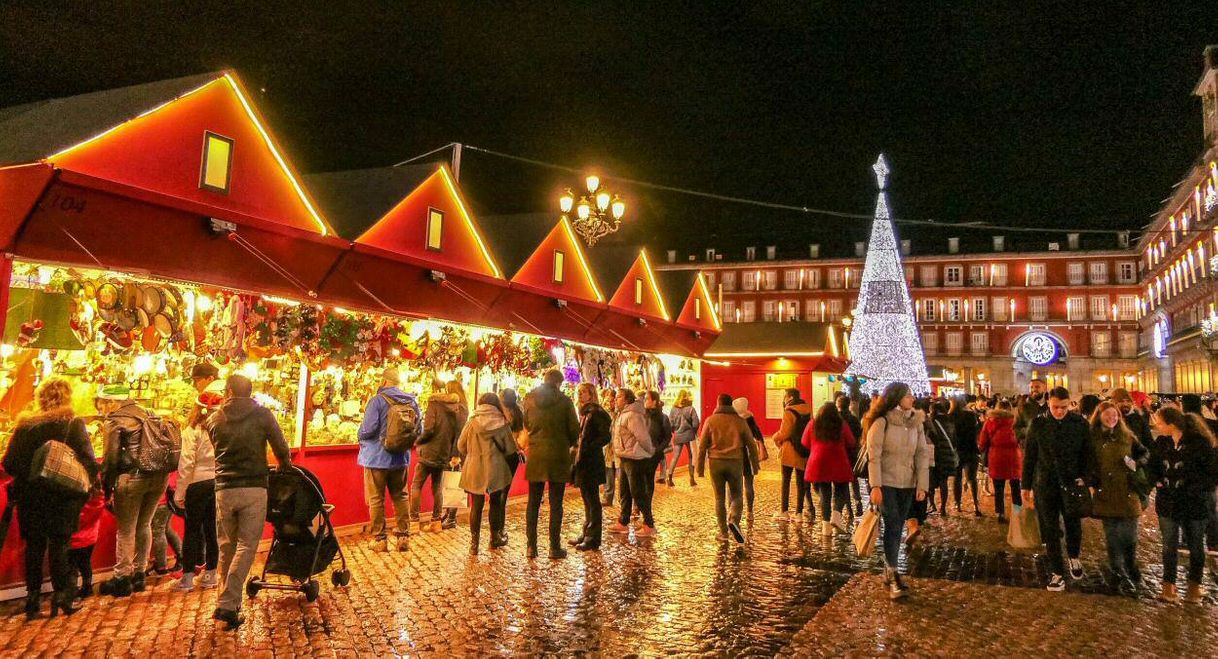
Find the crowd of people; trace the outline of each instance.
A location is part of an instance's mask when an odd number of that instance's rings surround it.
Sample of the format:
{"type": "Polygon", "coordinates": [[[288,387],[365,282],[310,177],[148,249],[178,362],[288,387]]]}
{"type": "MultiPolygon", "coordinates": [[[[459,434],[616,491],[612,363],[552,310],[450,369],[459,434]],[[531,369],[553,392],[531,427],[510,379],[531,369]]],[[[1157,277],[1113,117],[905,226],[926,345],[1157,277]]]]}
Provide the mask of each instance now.
{"type": "MultiPolygon", "coordinates": [[[[1218,548],[1218,418],[1198,395],[1152,403],[1146,396],[1116,388],[1105,400],[1091,394],[1074,401],[1067,390],[1033,379],[1027,394],[1014,397],[915,398],[909,386],[897,382],[869,398],[840,395],[814,410],[795,388],[785,391],[780,429],[770,437],[781,462],[780,516],[817,523],[825,537],[849,533],[868,505],[878,514],[887,596],[899,600],[909,592],[897,569],[901,545],[917,543],[929,515],[963,514],[967,487],[973,516],[982,517],[980,475],[991,480],[997,523],[1010,524],[1005,501],[1009,492],[1013,516],[1033,507],[1051,571],[1046,588],[1058,592],[1085,575],[1079,557],[1084,516],[1102,519],[1110,567],[1130,594],[1141,586],[1136,550],[1139,519],[1153,497],[1163,542],[1163,601],[1177,601],[1178,555],[1188,555],[1186,602],[1199,602],[1207,547],[1218,548]]],[[[658,485],[672,487],[681,457],[686,458],[690,487],[710,476],[719,541],[745,543],[742,522],[754,520],[754,479],[770,450],[746,398],[719,395],[712,413],[701,420],[689,392],[682,390],[666,414],[659,392],[578,385],[574,401],[562,391],[563,374],[553,369],[521,399],[512,388],[481,395],[469,411],[460,384],[437,382],[423,410],[416,395],[401,390],[398,371],[386,368],[375,396],[367,404],[358,437],[373,551],[408,551],[411,533],[442,532],[456,525],[459,502],[444,501],[446,475],[459,470],[459,488],[469,496],[470,553],[479,554],[485,510],[491,551],[509,545],[505,522],[508,492],[521,465],[528,483],[525,540],[527,558],[538,557],[541,504],[548,497],[547,556],[554,561],[568,557],[568,545],[582,552],[599,550],[604,532],[649,537],[658,533],[651,501],[658,485]],[[578,489],[584,510],[579,535],[561,538],[566,484],[578,489]],[[430,519],[420,519],[424,486],[430,482],[430,519]],[[605,511],[617,502],[617,517],[606,522],[605,511]],[[393,509],[393,525],[386,521],[386,498],[393,509]]],[[[27,617],[40,616],[43,557],[49,557],[52,586],[51,615],[74,613],[93,592],[91,558],[103,509],[111,509],[117,525],[114,574],[98,592],[120,598],[145,589],[148,575],[176,575],[176,589],[219,588],[214,617],[232,629],[242,624],[241,595],[266,523],[269,446],[281,470],[291,469],[291,454],[273,414],[254,401],[251,380],[236,374],[221,383],[214,367],[202,365],[191,374],[199,397],[181,428],[180,457],[156,450],[178,429],[135,403],[124,385],[103,385],[95,399],[104,440],[100,462],[94,455],[84,419],[71,412],[71,384],[52,377],[36,391],[37,410],[20,417],[3,461],[26,549],[27,617]],[[64,494],[33,468],[52,444],[81,465],[94,485],[87,494],[64,494]],[[176,565],[167,566],[167,548],[176,538],[167,522],[171,502],[185,519],[176,565]]]]}

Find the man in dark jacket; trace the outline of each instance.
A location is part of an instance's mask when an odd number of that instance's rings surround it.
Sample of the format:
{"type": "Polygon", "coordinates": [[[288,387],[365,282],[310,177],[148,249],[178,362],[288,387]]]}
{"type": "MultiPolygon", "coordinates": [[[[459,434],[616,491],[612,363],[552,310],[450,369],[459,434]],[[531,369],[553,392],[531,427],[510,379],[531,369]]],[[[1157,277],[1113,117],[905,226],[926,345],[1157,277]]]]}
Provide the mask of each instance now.
{"type": "Polygon", "coordinates": [[[456,449],[456,442],[468,417],[468,413],[460,383],[451,381],[446,384],[435,383],[435,392],[429,397],[423,421],[423,430],[416,444],[415,453],[416,466],[411,491],[411,518],[415,523],[419,521],[423,484],[430,478],[433,503],[429,530],[437,532],[443,529],[443,474],[452,464],[456,449]]]}
{"type": "Polygon", "coordinates": [[[386,550],[385,493],[387,489],[392,502],[396,522],[394,547],[399,551],[408,551],[410,504],[406,484],[410,452],[391,453],[385,449],[383,444],[389,424],[390,403],[410,406],[417,420],[420,416],[415,397],[398,389],[400,375],[396,368],[386,368],[382,375],[381,387],[368,403],[358,434],[359,450],[357,461],[364,471],[365,498],[370,514],[370,531],[373,536],[372,547],[375,552],[386,550]]]}
{"type": "Polygon", "coordinates": [[[542,497],[548,486],[550,514],[549,525],[550,559],[562,559],[568,555],[561,542],[561,529],[563,509],[563,490],[571,474],[572,461],[571,449],[578,444],[580,425],[573,402],[558,389],[563,381],[563,374],[555,368],[544,373],[543,383],[526,396],[523,407],[526,429],[529,433],[526,478],[529,482],[529,495],[526,516],[527,556],[534,559],[537,555],[537,526],[542,497]]]}
{"type": "Polygon", "coordinates": [[[116,520],[116,562],[112,578],[99,587],[103,594],[121,597],[144,590],[145,567],[152,536],[151,522],[159,501],[167,486],[169,472],[147,473],[139,471],[130,457],[141,445],[144,423],[150,415],[130,398],[129,388],[124,385],[106,385],[101,388],[97,402],[99,411],[106,415],[103,426],[105,434],[102,470],[103,487],[106,497],[112,500],[112,507],[116,520]]]}
{"type": "Polygon", "coordinates": [[[603,508],[599,495],[599,488],[606,480],[604,449],[611,441],[611,416],[599,405],[595,385],[586,382],[580,384],[577,391],[580,421],[580,432],[573,470],[573,483],[579,488],[585,511],[585,521],[580,536],[569,541],[579,551],[598,550],[602,541],[603,508]]]}
{"type": "Polygon", "coordinates": [[[208,421],[211,440],[215,448],[217,526],[219,538],[219,571],[222,576],[222,586],[213,617],[234,629],[243,622],[240,609],[246,578],[253,563],[266,521],[268,476],[269,470],[266,455],[268,444],[274,453],[281,472],[291,468],[291,454],[281,429],[272,412],[252,399],[252,382],[241,374],[227,378],[225,392],[226,402],[208,421]]]}
{"type": "Polygon", "coordinates": [[[645,395],[644,402],[645,414],[647,418],[655,452],[652,458],[653,469],[648,473],[653,476],[662,465],[663,469],[659,471],[660,477],[655,479],[654,483],[663,483],[667,481],[667,451],[670,451],[673,432],[671,421],[663,411],[663,402],[658,391],[648,391],[645,395]]]}
{"type": "Polygon", "coordinates": [[[1153,438],[1147,418],[1135,408],[1132,396],[1125,388],[1115,388],[1111,393],[1111,399],[1119,408],[1126,424],[1134,435],[1143,446],[1149,450],[1153,444],[1153,438]]]}
{"type": "Polygon", "coordinates": [[[1026,445],[1027,432],[1033,420],[1046,414],[1048,405],[1046,396],[1047,386],[1043,380],[1036,378],[1029,383],[1029,393],[1028,397],[1018,411],[1014,430],[1021,447],[1026,445]]]}
{"type": "MultiPolygon", "coordinates": [[[[852,465],[858,461],[859,448],[865,443],[860,420],[850,411],[851,397],[844,393],[838,395],[835,402],[840,415],[843,421],[850,429],[855,439],[855,448],[850,451],[848,457],[852,465]]],[[[863,513],[859,478],[854,478],[850,484],[851,496],[854,503],[854,513],[857,517],[861,517],[863,513]]]]}
{"type": "Polygon", "coordinates": [[[1064,519],[1066,543],[1071,578],[1078,580],[1084,576],[1079,560],[1081,540],[1081,519],[1065,510],[1067,491],[1085,487],[1085,475],[1090,473],[1089,426],[1080,415],[1070,413],[1069,391],[1058,386],[1048,393],[1049,414],[1036,418],[1028,429],[1021,484],[1032,489],[1023,491],[1024,502],[1033,502],[1037,512],[1041,536],[1047,548],[1051,571],[1048,590],[1057,592],[1065,589],[1060,527],[1064,519]]]}
{"type": "Polygon", "coordinates": [[[980,454],[977,441],[980,428],[980,423],[976,414],[966,408],[963,398],[953,398],[948,418],[955,430],[955,444],[958,456],[958,463],[954,475],[953,492],[956,511],[962,512],[961,502],[963,491],[963,484],[966,479],[969,484],[974,505],[974,516],[981,517],[977,479],[980,454]]]}

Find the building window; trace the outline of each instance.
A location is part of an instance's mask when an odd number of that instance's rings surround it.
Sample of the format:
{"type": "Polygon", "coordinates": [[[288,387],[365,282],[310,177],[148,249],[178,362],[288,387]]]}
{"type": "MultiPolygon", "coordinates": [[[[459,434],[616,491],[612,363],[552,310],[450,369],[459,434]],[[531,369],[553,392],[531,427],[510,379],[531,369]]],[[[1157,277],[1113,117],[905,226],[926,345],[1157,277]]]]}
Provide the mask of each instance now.
{"type": "Polygon", "coordinates": [[[1134,262],[1123,262],[1118,265],[1118,273],[1119,283],[1136,283],[1136,268],[1134,262]]]}
{"type": "Polygon", "coordinates": [[[735,301],[729,300],[724,300],[722,306],[722,317],[727,322],[736,322],[736,305],[735,301]]]}
{"type": "Polygon", "coordinates": [[[230,188],[232,155],[234,144],[233,140],[205,130],[205,140],[202,157],[199,187],[210,191],[227,194],[230,188]]]}
{"type": "Polygon", "coordinates": [[[554,250],[553,255],[553,283],[563,284],[564,280],[565,254],[559,250],[554,250]]]}
{"type": "Polygon", "coordinates": [[[820,244],[809,244],[809,258],[814,259],[819,258],[820,252],[820,244]]]}
{"type": "Polygon", "coordinates": [[[991,264],[991,286],[1007,286],[1008,269],[1008,265],[1005,263],[991,264]]]}
{"type": "Polygon", "coordinates": [[[1073,250],[1079,249],[1080,243],[1080,235],[1077,233],[1068,233],[1067,236],[1067,241],[1068,249],[1073,250]]]}
{"type": "Polygon", "coordinates": [[[861,268],[846,268],[846,288],[858,288],[861,284],[861,268]]]}
{"type": "Polygon", "coordinates": [[[948,299],[946,305],[947,311],[945,320],[956,322],[961,321],[961,301],[958,299],[948,299]]]}
{"type": "Polygon", "coordinates": [[[801,270],[793,269],[785,270],[783,274],[783,281],[784,289],[789,290],[796,290],[800,288],[800,278],[801,270]]]}
{"type": "Polygon", "coordinates": [[[748,300],[741,303],[741,322],[753,322],[755,319],[755,302],[751,300],[748,300]]]}
{"type": "Polygon", "coordinates": [[[1029,318],[1033,321],[1044,321],[1047,317],[1048,302],[1046,297],[1042,296],[1030,297],[1028,302],[1029,310],[1029,318]]]}
{"type": "Polygon", "coordinates": [[[1082,296],[1067,297],[1067,321],[1074,321],[1086,319],[1086,298],[1082,296]]]}
{"type": "Polygon", "coordinates": [[[907,283],[907,286],[912,287],[914,284],[914,268],[911,266],[904,266],[904,276],[907,283]]]}
{"type": "Polygon", "coordinates": [[[829,308],[829,316],[828,320],[831,322],[835,322],[841,318],[842,314],[842,300],[838,299],[829,300],[828,310],[829,308]]]}
{"type": "Polygon", "coordinates": [[[977,356],[982,356],[987,355],[989,350],[988,342],[989,332],[974,332],[970,334],[971,354],[977,356]]]}
{"type": "Polygon", "coordinates": [[[1101,261],[1089,263],[1089,273],[1090,283],[1094,285],[1099,284],[1108,284],[1108,266],[1107,262],[1101,261]]]}
{"type": "Polygon", "coordinates": [[[1119,348],[1120,356],[1124,358],[1133,358],[1137,356],[1138,346],[1138,332],[1121,332],[1119,335],[1119,348]]]}
{"type": "Polygon", "coordinates": [[[1045,286],[1045,275],[1046,269],[1044,263],[1033,263],[1027,265],[1027,286],[1045,286]]]}
{"type": "Polygon", "coordinates": [[[441,251],[442,247],[443,224],[444,214],[440,211],[429,207],[428,212],[426,228],[426,249],[433,251],[441,251]]]}
{"type": "Polygon", "coordinates": [[[634,295],[634,303],[637,305],[642,305],[643,301],[643,278],[635,278],[634,295]]]}
{"type": "Polygon", "coordinates": [[[972,299],[972,316],[971,320],[976,321],[982,321],[986,320],[986,305],[987,299],[982,297],[972,299]]]}
{"type": "Polygon", "coordinates": [[[1072,262],[1068,264],[1068,281],[1069,285],[1075,286],[1084,284],[1084,264],[1080,262],[1072,262]]]}
{"type": "Polygon", "coordinates": [[[1119,319],[1123,321],[1137,320],[1137,303],[1138,299],[1136,295],[1122,295],[1118,297],[1118,305],[1119,319]]]}
{"type": "Polygon", "coordinates": [[[948,254],[954,254],[959,252],[959,237],[948,237],[948,254]]]}
{"type": "Polygon", "coordinates": [[[773,270],[767,270],[762,273],[764,280],[764,290],[777,290],[777,271],[773,270]]]}
{"type": "Polygon", "coordinates": [[[921,266],[921,285],[924,287],[934,287],[938,285],[938,268],[935,266],[921,266]]]}
{"type": "Polygon", "coordinates": [[[938,351],[938,332],[924,332],[922,335],[922,339],[924,351],[928,354],[936,354],[938,351]]]}
{"type": "Polygon", "coordinates": [[[992,316],[994,321],[1001,322],[1006,322],[1009,320],[1008,315],[1008,305],[1006,297],[994,297],[992,300],[992,316]]]}
{"type": "Polygon", "coordinates": [[[968,286],[985,286],[985,266],[982,264],[973,264],[969,266],[968,277],[968,286]]]}
{"type": "Polygon", "coordinates": [[[736,288],[736,271],[724,271],[721,276],[721,284],[724,291],[734,291],[736,288]]]}
{"type": "Polygon", "coordinates": [[[819,289],[821,286],[821,280],[820,276],[821,272],[819,268],[807,269],[807,287],[811,289],[819,289]]]}
{"type": "Polygon", "coordinates": [[[993,252],[1003,252],[1005,245],[1005,236],[992,236],[993,252]]]}
{"type": "Polygon", "coordinates": [[[1090,314],[1092,320],[1104,320],[1108,319],[1109,313],[1109,298],[1106,294],[1102,296],[1090,296],[1090,314]]]}
{"type": "Polygon", "coordinates": [[[944,269],[944,284],[947,286],[958,286],[962,284],[962,270],[961,266],[946,266],[944,269]]]}
{"type": "Polygon", "coordinates": [[[854,252],[856,257],[861,257],[865,256],[866,252],[866,242],[860,242],[855,242],[855,247],[854,252]]]}
{"type": "Polygon", "coordinates": [[[936,320],[936,300],[927,298],[920,301],[921,313],[922,320],[932,322],[936,320]]]}
{"type": "Polygon", "coordinates": [[[666,255],[667,263],[672,264],[676,262],[676,250],[667,250],[666,255]]]}
{"type": "Polygon", "coordinates": [[[755,260],[756,256],[756,249],[754,246],[746,247],[746,260],[751,261],[755,260]]]}
{"type": "Polygon", "coordinates": [[[799,302],[795,300],[787,300],[783,311],[785,320],[794,321],[799,319],[799,302]]]}
{"type": "Polygon", "coordinates": [[[763,303],[763,320],[766,322],[771,322],[775,320],[775,312],[776,302],[771,300],[765,300],[763,303]]]}
{"type": "Polygon", "coordinates": [[[903,239],[900,241],[901,247],[901,254],[905,256],[910,255],[912,246],[911,240],[907,239],[903,239]]]}
{"type": "Polygon", "coordinates": [[[957,356],[961,354],[963,341],[963,333],[959,332],[948,332],[945,337],[946,351],[948,355],[957,356]]]}
{"type": "Polygon", "coordinates": [[[843,270],[839,268],[834,268],[829,270],[828,287],[832,289],[842,288],[843,282],[843,270]]]}
{"type": "Polygon", "coordinates": [[[1092,333],[1092,355],[1095,357],[1110,357],[1112,348],[1112,337],[1110,332],[1106,331],[1097,331],[1092,333]]]}
{"type": "Polygon", "coordinates": [[[750,270],[743,273],[742,290],[749,291],[758,290],[758,272],[750,270]]]}

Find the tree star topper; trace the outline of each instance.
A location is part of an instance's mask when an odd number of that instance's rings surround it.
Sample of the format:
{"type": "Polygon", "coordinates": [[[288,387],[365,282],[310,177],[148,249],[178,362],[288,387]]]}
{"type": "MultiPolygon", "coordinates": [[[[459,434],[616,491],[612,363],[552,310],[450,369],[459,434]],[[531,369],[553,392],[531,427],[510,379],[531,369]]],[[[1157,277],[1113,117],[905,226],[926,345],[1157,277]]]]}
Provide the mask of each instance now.
{"type": "Polygon", "coordinates": [[[875,173],[879,190],[885,190],[886,188],[887,177],[890,171],[884,155],[881,153],[872,168],[875,173]]]}

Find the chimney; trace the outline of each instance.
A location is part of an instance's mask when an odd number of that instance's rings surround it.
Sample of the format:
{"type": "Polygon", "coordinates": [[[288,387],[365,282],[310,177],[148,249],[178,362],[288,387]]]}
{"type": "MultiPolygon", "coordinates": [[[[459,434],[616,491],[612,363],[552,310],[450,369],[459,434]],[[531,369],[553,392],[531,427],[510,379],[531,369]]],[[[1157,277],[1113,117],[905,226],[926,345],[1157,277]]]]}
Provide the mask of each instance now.
{"type": "Polygon", "coordinates": [[[866,250],[866,242],[855,242],[855,256],[861,257],[865,256],[866,250]]]}
{"type": "Polygon", "coordinates": [[[959,251],[959,237],[948,237],[948,245],[947,249],[949,254],[957,254],[959,251]]]}
{"type": "Polygon", "coordinates": [[[809,244],[809,258],[814,259],[818,259],[820,256],[820,244],[809,244]]]}
{"type": "Polygon", "coordinates": [[[1005,248],[1005,236],[992,236],[993,250],[995,252],[1003,252],[1005,248]]]}
{"type": "Polygon", "coordinates": [[[901,254],[904,256],[909,256],[911,252],[911,239],[901,239],[901,254]]]}

